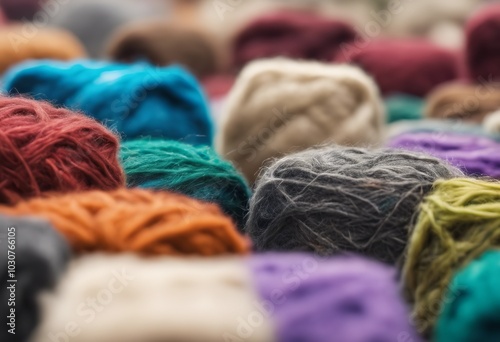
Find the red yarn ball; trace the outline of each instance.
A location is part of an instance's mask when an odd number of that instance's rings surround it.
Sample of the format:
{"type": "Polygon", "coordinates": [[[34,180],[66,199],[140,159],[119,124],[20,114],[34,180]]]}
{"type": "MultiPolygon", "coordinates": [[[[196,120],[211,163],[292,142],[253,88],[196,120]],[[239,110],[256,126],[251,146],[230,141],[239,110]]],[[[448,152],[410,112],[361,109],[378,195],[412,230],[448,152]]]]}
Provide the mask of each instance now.
{"type": "Polygon", "coordinates": [[[368,42],[358,42],[349,46],[337,55],[336,62],[348,62],[358,65],[374,78],[380,87],[381,93],[385,96],[396,93],[401,93],[423,97],[440,84],[457,79],[459,75],[458,56],[453,52],[423,40],[380,40],[368,42]]]}
{"type": "Polygon", "coordinates": [[[234,65],[239,69],[251,61],[260,58],[281,56],[300,59],[308,59],[326,61],[332,60],[342,44],[354,41],[358,36],[354,28],[350,25],[344,22],[322,17],[313,13],[289,10],[283,10],[264,15],[257,18],[241,30],[233,42],[234,65]]]}
{"type": "Polygon", "coordinates": [[[466,62],[469,73],[469,77],[473,79],[475,83],[479,83],[483,80],[494,80],[498,81],[500,77],[500,6],[499,4],[486,7],[479,12],[467,23],[466,30],[467,43],[466,44],[466,62]]]}
{"type": "Polygon", "coordinates": [[[93,189],[110,190],[124,185],[124,178],[118,159],[119,141],[111,132],[92,119],[65,109],[58,109],[47,103],[21,98],[0,97],[0,204],[13,204],[23,199],[42,195],[47,192],[68,192],[93,189]]]}

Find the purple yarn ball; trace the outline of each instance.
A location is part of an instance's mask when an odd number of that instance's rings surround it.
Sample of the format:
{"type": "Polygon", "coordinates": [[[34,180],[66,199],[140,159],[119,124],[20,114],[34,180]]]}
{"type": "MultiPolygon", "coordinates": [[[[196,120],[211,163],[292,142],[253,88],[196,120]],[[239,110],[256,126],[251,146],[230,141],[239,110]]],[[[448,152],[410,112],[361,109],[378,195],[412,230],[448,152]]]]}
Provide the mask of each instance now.
{"type": "Polygon", "coordinates": [[[265,254],[253,257],[249,261],[255,285],[262,301],[261,306],[271,317],[276,327],[277,342],[420,342],[420,338],[411,325],[408,311],[399,294],[395,270],[383,264],[353,256],[344,256],[326,259],[306,254],[265,254]]]}
{"type": "Polygon", "coordinates": [[[473,176],[488,176],[493,178],[500,179],[500,147],[500,143],[494,140],[484,137],[469,135],[464,135],[451,133],[423,132],[410,132],[395,137],[390,140],[388,144],[389,147],[426,153],[435,157],[446,161],[462,170],[466,175],[473,176]]]}

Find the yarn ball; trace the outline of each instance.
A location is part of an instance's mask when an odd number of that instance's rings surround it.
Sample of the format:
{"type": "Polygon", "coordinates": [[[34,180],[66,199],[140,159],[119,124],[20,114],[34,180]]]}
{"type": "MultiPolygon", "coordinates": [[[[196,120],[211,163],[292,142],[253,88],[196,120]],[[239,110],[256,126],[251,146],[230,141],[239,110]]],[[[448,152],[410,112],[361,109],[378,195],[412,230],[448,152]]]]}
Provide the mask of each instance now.
{"type": "Polygon", "coordinates": [[[67,31],[57,29],[32,27],[27,24],[23,25],[13,25],[0,27],[0,74],[4,73],[11,67],[26,60],[39,59],[71,60],[84,57],[86,53],[84,48],[77,38],[67,31]]]}
{"type": "Polygon", "coordinates": [[[106,52],[106,46],[113,35],[119,28],[132,22],[143,20],[153,16],[164,15],[165,8],[168,4],[162,0],[150,0],[146,1],[126,0],[76,0],[66,1],[62,6],[62,0],[47,0],[47,7],[51,6],[57,9],[51,13],[49,21],[50,25],[63,28],[71,32],[81,40],[92,58],[101,58],[105,56],[106,52]]]}
{"type": "Polygon", "coordinates": [[[342,44],[352,42],[359,36],[350,24],[309,12],[294,10],[289,9],[270,12],[257,17],[240,30],[234,38],[232,44],[234,66],[238,68],[244,67],[248,63],[257,59],[272,57],[287,57],[297,59],[308,59],[324,61],[331,61],[339,51],[342,44]]]}
{"type": "Polygon", "coordinates": [[[298,61],[279,58],[253,62],[241,73],[229,95],[222,115],[221,126],[217,139],[217,149],[219,153],[236,164],[250,182],[254,182],[260,169],[266,160],[328,142],[351,146],[363,146],[377,144],[382,140],[383,130],[386,119],[382,101],[375,83],[362,71],[355,67],[344,65],[329,65],[316,62],[298,61]]]}
{"type": "Polygon", "coordinates": [[[397,95],[393,95],[385,100],[385,105],[387,109],[388,117],[388,122],[391,123],[398,121],[407,120],[421,120],[423,117],[423,111],[425,103],[423,99],[419,97],[408,95],[401,94],[397,95]]]}
{"type": "Polygon", "coordinates": [[[1,341],[27,341],[35,329],[41,317],[39,310],[38,298],[41,293],[52,289],[63,272],[70,255],[69,246],[49,224],[43,221],[27,218],[11,218],[0,215],[0,265],[2,286],[0,290],[2,325],[0,332],[1,341]]]}
{"type": "Polygon", "coordinates": [[[485,137],[443,132],[413,132],[400,135],[392,139],[388,144],[389,147],[426,153],[440,159],[444,160],[453,165],[461,169],[466,175],[473,176],[488,176],[494,178],[500,179],[500,156],[497,154],[500,149],[500,142],[485,137]]]}
{"type": "Polygon", "coordinates": [[[437,159],[420,154],[388,150],[369,150],[329,146],[302,152],[282,158],[267,168],[257,183],[254,195],[250,204],[250,212],[245,231],[251,236],[257,250],[313,251],[321,255],[328,255],[343,252],[356,252],[389,263],[395,263],[405,249],[412,224],[412,219],[422,198],[431,190],[435,179],[450,178],[461,174],[458,170],[437,159]]]}
{"type": "Polygon", "coordinates": [[[50,100],[58,105],[81,111],[120,133],[124,140],[145,136],[162,137],[174,140],[181,140],[187,143],[208,145],[212,143],[213,128],[206,101],[201,89],[195,78],[180,67],[157,68],[144,64],[128,65],[94,61],[80,61],[69,63],[49,61],[27,62],[12,68],[4,77],[3,90],[12,93],[28,94],[38,99],[50,100]]]}
{"type": "Polygon", "coordinates": [[[438,180],[434,186],[434,192],[427,197],[421,206],[420,213],[411,238],[403,270],[403,280],[406,297],[413,306],[413,317],[418,330],[427,335],[431,334],[443,304],[446,302],[445,293],[449,287],[454,273],[475,259],[488,250],[500,247],[500,184],[495,182],[488,182],[474,179],[460,178],[451,180],[438,180]]]}
{"type": "Polygon", "coordinates": [[[173,64],[181,64],[199,78],[215,74],[222,66],[222,53],[218,48],[215,38],[198,28],[162,21],[149,21],[126,25],[116,32],[108,45],[108,55],[114,60],[124,62],[131,62],[144,59],[157,66],[167,66],[173,64]]]}
{"type": "Polygon", "coordinates": [[[121,150],[122,163],[129,187],[136,187],[174,191],[204,201],[218,204],[225,213],[233,218],[239,227],[243,228],[245,215],[248,211],[248,204],[251,192],[246,182],[231,163],[222,160],[210,147],[196,147],[172,141],[158,140],[137,140],[124,143],[121,150]]]}
{"type": "Polygon", "coordinates": [[[450,133],[454,133],[464,135],[472,135],[492,139],[496,141],[500,141],[500,134],[496,133],[490,133],[481,125],[476,124],[459,120],[457,121],[438,119],[425,119],[417,121],[411,120],[400,121],[390,124],[387,130],[387,141],[402,134],[409,132],[433,132],[439,135],[443,132],[450,133]]]}
{"type": "Polygon", "coordinates": [[[481,123],[487,115],[496,110],[500,109],[500,86],[493,84],[471,85],[455,83],[440,87],[430,94],[428,98],[425,113],[426,117],[433,118],[462,120],[475,123],[481,123]]]}
{"type": "Polygon", "coordinates": [[[106,256],[100,255],[89,255],[74,261],[65,277],[61,281],[54,296],[47,296],[44,302],[44,316],[34,340],[38,342],[65,341],[67,322],[73,322],[80,328],[79,333],[70,336],[70,342],[151,341],[204,341],[208,342],[237,341],[253,342],[274,341],[270,319],[266,318],[249,327],[247,317],[259,309],[254,305],[260,301],[242,262],[238,259],[212,258],[201,259],[193,258],[156,258],[144,259],[129,255],[106,256]],[[248,334],[241,340],[238,331],[248,334]],[[93,301],[100,311],[96,311],[93,301]],[[74,308],[81,308],[81,313],[74,308]]]}
{"type": "Polygon", "coordinates": [[[201,202],[179,194],[164,192],[155,192],[137,189],[130,190],[120,189],[111,192],[93,191],[76,194],[63,195],[21,202],[13,207],[0,207],[0,213],[18,216],[25,215],[39,216],[49,220],[60,233],[65,236],[76,253],[97,251],[114,252],[134,252],[146,255],[204,255],[209,256],[233,253],[246,253],[249,247],[247,242],[238,232],[230,218],[225,216],[216,205],[201,202]]]}
{"type": "Polygon", "coordinates": [[[282,342],[295,341],[328,342],[408,341],[417,342],[421,340],[410,324],[409,313],[399,293],[395,270],[387,266],[357,257],[349,256],[321,260],[306,254],[265,254],[249,260],[253,275],[254,281],[262,299],[261,304],[276,325],[277,337],[274,341],[282,342]]]}
{"type": "Polygon", "coordinates": [[[499,109],[492,113],[486,116],[483,122],[484,129],[488,132],[492,134],[500,134],[500,107],[499,109]]]}
{"type": "Polygon", "coordinates": [[[33,19],[41,21],[44,20],[43,15],[37,16],[36,15],[43,7],[47,0],[1,0],[0,5],[3,11],[7,16],[9,20],[15,21],[28,20],[28,21],[33,19]]]}
{"type": "Polygon", "coordinates": [[[110,132],[94,120],[62,108],[58,109],[47,103],[21,98],[0,97],[0,169],[0,204],[12,204],[26,198],[37,197],[49,192],[60,192],[65,193],[92,189],[107,190],[116,189],[124,184],[123,172],[118,161],[118,139],[110,132]]]}
{"type": "Polygon", "coordinates": [[[466,48],[466,62],[471,80],[478,83],[485,80],[489,81],[496,80],[500,80],[500,49],[496,43],[500,38],[500,4],[492,4],[485,7],[477,13],[472,16],[468,22],[466,28],[466,35],[467,39],[466,48]]]}
{"type": "Polygon", "coordinates": [[[336,62],[349,62],[359,66],[374,78],[384,96],[399,93],[423,97],[433,90],[438,85],[458,78],[458,61],[456,56],[453,52],[423,40],[380,40],[367,43],[355,43],[343,48],[336,58],[336,62]]]}
{"type": "Polygon", "coordinates": [[[473,342],[477,341],[494,342],[500,340],[500,318],[498,314],[500,307],[500,292],[498,288],[500,269],[500,251],[488,251],[455,275],[448,291],[447,297],[437,323],[435,337],[436,342],[454,341],[459,342],[473,342]]]}

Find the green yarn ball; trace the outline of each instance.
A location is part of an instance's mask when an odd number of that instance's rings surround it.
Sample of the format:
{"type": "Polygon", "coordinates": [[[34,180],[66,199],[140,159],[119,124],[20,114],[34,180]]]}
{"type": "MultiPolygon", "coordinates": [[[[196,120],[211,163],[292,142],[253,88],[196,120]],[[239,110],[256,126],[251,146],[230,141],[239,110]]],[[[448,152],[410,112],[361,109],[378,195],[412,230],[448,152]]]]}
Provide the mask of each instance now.
{"type": "Polygon", "coordinates": [[[224,212],[232,217],[241,230],[244,226],[244,222],[247,211],[251,192],[246,182],[230,162],[222,160],[210,147],[202,146],[197,147],[173,141],[149,139],[142,139],[124,142],[121,149],[121,160],[125,173],[128,187],[174,191],[203,201],[218,204],[224,212]]]}
{"type": "Polygon", "coordinates": [[[500,342],[500,251],[488,251],[455,275],[444,303],[444,307],[439,318],[435,334],[435,342],[500,342]]]}
{"type": "Polygon", "coordinates": [[[387,110],[388,115],[387,116],[389,123],[405,120],[421,120],[423,117],[423,113],[425,104],[424,100],[418,97],[409,95],[395,95],[386,99],[385,103],[387,110]]]}

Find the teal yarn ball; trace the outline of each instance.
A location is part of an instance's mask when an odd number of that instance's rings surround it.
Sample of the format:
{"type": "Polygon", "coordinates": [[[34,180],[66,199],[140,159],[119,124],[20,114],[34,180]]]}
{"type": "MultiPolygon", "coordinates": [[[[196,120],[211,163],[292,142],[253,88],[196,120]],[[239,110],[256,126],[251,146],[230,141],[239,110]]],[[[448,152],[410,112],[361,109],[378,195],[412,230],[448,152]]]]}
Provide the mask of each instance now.
{"type": "Polygon", "coordinates": [[[484,254],[455,275],[444,301],[444,308],[439,317],[435,335],[435,342],[500,342],[500,251],[491,251],[484,254]]]}
{"type": "Polygon", "coordinates": [[[391,123],[404,120],[421,120],[423,117],[425,102],[422,98],[410,95],[401,95],[389,96],[385,101],[386,109],[387,107],[387,114],[388,122],[391,123]]]}
{"type": "Polygon", "coordinates": [[[125,173],[128,187],[138,187],[148,189],[167,190],[177,192],[204,201],[218,204],[224,212],[232,217],[240,229],[243,229],[251,192],[246,182],[232,164],[222,159],[208,146],[194,146],[174,141],[155,139],[140,139],[124,142],[121,149],[121,160],[125,173]]]}

